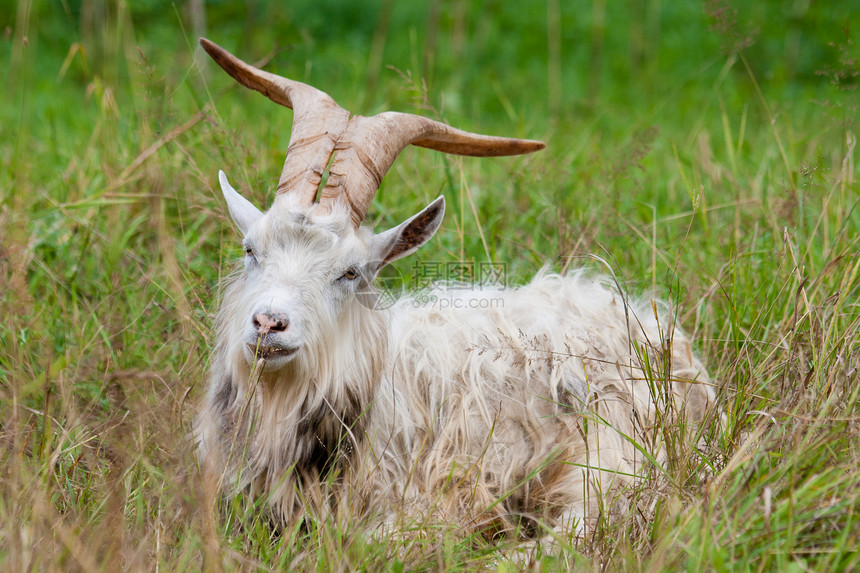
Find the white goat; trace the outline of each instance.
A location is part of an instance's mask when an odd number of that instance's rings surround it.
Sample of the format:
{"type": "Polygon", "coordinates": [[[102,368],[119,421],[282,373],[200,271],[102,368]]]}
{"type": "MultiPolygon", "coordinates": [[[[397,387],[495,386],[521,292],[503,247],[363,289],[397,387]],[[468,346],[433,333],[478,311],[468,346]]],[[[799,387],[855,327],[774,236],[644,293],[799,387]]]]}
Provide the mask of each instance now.
{"type": "Polygon", "coordinates": [[[445,308],[405,296],[388,309],[374,309],[372,282],[382,267],[415,251],[437,231],[444,214],[443,196],[396,228],[377,234],[360,225],[378,185],[400,151],[410,144],[456,154],[486,156],[528,153],[543,148],[543,143],[470,134],[419,116],[390,112],[371,117],[352,116],[322,91],[251,67],[204,38],[201,45],[235,80],[294,110],[291,141],[273,207],[264,214],[242,197],[218,174],[231,216],[244,235],[245,268],[228,280],[220,309],[208,391],[195,428],[202,464],[228,495],[242,491],[267,499],[277,519],[286,523],[308,512],[347,508],[352,514],[374,513],[388,522],[400,515],[449,521],[490,532],[515,531],[532,535],[538,522],[550,527],[586,528],[603,510],[617,506],[620,491],[642,473],[648,458],[660,460],[663,448],[658,424],[669,424],[681,412],[692,429],[704,421],[716,398],[705,370],[693,354],[688,339],[653,307],[632,306],[606,282],[577,272],[561,276],[545,271],[521,288],[439,293],[454,303],[445,308]],[[315,200],[328,164],[329,178],[315,200]],[[497,299],[490,309],[474,301],[497,299]]]}

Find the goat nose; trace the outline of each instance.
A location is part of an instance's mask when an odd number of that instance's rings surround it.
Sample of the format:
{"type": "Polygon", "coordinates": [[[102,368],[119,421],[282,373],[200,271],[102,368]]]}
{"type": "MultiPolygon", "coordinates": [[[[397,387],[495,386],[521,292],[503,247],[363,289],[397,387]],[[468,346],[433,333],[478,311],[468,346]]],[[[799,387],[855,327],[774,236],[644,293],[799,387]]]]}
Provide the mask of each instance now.
{"type": "Polygon", "coordinates": [[[289,321],[286,315],[281,313],[263,312],[253,314],[252,321],[253,325],[258,334],[262,335],[271,332],[282,332],[286,331],[289,325],[289,321]]]}

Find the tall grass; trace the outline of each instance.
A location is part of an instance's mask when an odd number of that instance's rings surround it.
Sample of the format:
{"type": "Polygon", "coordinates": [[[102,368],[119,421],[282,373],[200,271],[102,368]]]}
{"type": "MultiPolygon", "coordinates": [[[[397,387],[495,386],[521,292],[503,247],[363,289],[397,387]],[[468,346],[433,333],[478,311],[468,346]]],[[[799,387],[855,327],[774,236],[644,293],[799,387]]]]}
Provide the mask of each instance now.
{"type": "MultiPolygon", "coordinates": [[[[636,2],[627,11],[613,3],[433,1],[427,3],[249,2],[241,6],[87,1],[55,3],[6,0],[0,7],[2,100],[0,127],[0,562],[4,570],[71,570],[430,569],[635,569],[850,570],[860,567],[860,409],[858,405],[860,354],[860,216],[856,158],[859,53],[851,35],[858,23],[850,2],[797,4],[790,15],[766,4],[636,2]],[[523,158],[495,160],[455,159],[415,149],[402,154],[371,207],[371,224],[392,227],[443,192],[452,206],[441,233],[415,257],[422,261],[495,261],[505,263],[509,283],[523,282],[541,266],[606,268],[594,262],[599,255],[631,293],[669,298],[679,321],[693,335],[720,389],[728,424],[701,452],[678,462],[638,490],[640,511],[604,523],[584,539],[559,538],[552,547],[488,541],[451,525],[415,523],[397,536],[374,536],[358,522],[323,522],[276,533],[252,500],[218,501],[206,495],[187,435],[205,377],[218,279],[241,252],[215,185],[216,169],[225,168],[258,205],[267,205],[286,148],[291,114],[238,89],[216,69],[202,75],[194,65],[192,24],[240,55],[327,90],[346,107],[365,114],[387,109],[428,113],[471,130],[546,139],[548,150],[523,158]]],[[[412,259],[399,267],[408,284],[412,259]]]]}

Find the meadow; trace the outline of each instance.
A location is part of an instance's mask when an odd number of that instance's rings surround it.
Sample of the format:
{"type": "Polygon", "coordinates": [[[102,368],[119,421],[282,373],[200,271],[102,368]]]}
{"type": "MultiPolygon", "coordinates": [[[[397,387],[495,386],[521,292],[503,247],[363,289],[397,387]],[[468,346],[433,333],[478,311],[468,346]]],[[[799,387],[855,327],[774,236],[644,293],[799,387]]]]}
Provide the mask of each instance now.
{"type": "Polygon", "coordinates": [[[856,150],[860,96],[860,18],[852,2],[664,2],[433,0],[418,2],[320,0],[168,3],[155,0],[0,0],[0,317],[0,569],[11,571],[453,570],[844,571],[860,569],[860,194],[856,150]],[[289,137],[291,112],[241,88],[197,51],[197,35],[205,35],[246,60],[327,91],[345,108],[365,116],[389,109],[427,115],[470,131],[543,140],[548,148],[529,156],[493,159],[457,158],[411,147],[403,152],[372,203],[367,223],[378,229],[392,227],[443,193],[449,208],[438,236],[389,275],[389,287],[412,287],[423,264],[502,265],[507,284],[521,284],[542,267],[609,273],[633,296],[666,300],[719,384],[727,427],[709,433],[706,446],[652,469],[637,491],[638,508],[622,519],[606,520],[586,536],[558,538],[552,548],[486,537],[451,524],[416,523],[408,536],[380,538],[360,523],[312,522],[293,530],[276,532],[252,500],[216,501],[203,488],[188,433],[206,377],[219,281],[241,258],[241,244],[217,187],[218,168],[258,206],[270,205],[289,137]]]}

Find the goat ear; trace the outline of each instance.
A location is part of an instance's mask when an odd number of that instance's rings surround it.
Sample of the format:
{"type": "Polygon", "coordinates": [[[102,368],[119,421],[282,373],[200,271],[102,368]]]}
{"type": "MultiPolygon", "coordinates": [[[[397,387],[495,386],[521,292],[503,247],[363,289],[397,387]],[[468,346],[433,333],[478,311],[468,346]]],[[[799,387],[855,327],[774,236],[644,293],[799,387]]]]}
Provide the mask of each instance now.
{"type": "Polygon", "coordinates": [[[445,201],[444,196],[440,196],[421,211],[398,226],[375,236],[373,242],[373,249],[376,262],[375,272],[394,261],[412,253],[428,241],[435,233],[441,224],[445,209],[445,201]]]}
{"type": "Polygon", "coordinates": [[[219,169],[219,180],[222,191],[228,206],[231,217],[243,234],[247,234],[248,231],[258,219],[264,214],[249,201],[240,195],[230,184],[224,172],[219,169]]]}

